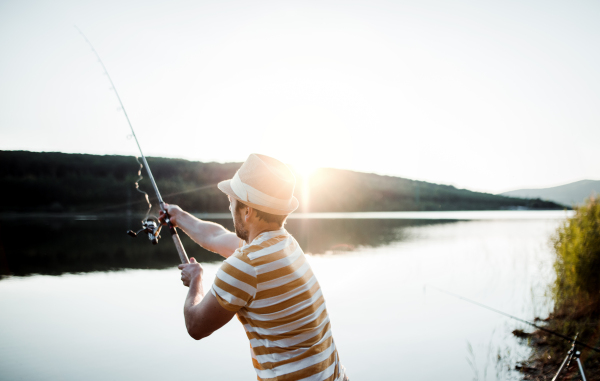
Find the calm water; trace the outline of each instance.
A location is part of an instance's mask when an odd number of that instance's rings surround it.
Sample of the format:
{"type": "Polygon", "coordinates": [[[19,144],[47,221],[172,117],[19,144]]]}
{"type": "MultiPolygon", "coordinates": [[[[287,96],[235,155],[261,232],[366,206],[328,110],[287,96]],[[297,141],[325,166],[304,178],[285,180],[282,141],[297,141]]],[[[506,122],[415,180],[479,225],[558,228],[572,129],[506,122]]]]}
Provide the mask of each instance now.
{"type": "MultiPolygon", "coordinates": [[[[411,380],[508,380],[519,376],[509,370],[517,359],[527,357],[528,349],[511,336],[512,329],[524,327],[513,321],[425,286],[432,285],[464,296],[526,319],[545,315],[551,306],[544,293],[553,276],[549,237],[567,213],[514,211],[498,212],[323,215],[291,219],[286,227],[304,247],[324,291],[341,360],[354,380],[406,379],[411,380]]],[[[181,285],[177,268],[178,256],[168,236],[155,247],[143,238],[132,239],[123,232],[138,225],[134,219],[83,217],[76,219],[0,219],[0,272],[5,275],[0,281],[0,380],[168,380],[255,380],[244,330],[236,319],[208,338],[199,342],[190,339],[185,330],[181,308],[187,289],[181,285]]],[[[183,240],[189,255],[205,262],[205,288],[209,287],[219,266],[220,257],[203,250],[187,239],[183,240]]],[[[231,229],[231,221],[210,217],[231,229]]]]}

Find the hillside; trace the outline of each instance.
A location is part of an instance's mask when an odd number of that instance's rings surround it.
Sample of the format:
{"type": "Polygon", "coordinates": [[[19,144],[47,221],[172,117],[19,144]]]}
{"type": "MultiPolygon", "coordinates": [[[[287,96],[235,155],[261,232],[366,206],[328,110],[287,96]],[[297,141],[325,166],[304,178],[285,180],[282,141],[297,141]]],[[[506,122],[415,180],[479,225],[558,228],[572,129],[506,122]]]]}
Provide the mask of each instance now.
{"type": "MultiPolygon", "coordinates": [[[[134,184],[139,166],[134,158],[129,156],[106,156],[79,154],[41,153],[22,151],[0,151],[0,182],[3,202],[0,206],[1,212],[65,212],[88,213],[117,212],[146,212],[142,195],[136,192],[134,184]]],[[[533,199],[514,198],[470,191],[449,186],[386,176],[335,169],[324,168],[318,170],[311,175],[307,185],[299,175],[295,194],[302,203],[299,211],[306,212],[406,211],[461,210],[491,210],[524,208],[535,209],[563,209],[559,204],[533,199]]],[[[165,201],[181,205],[184,209],[195,212],[228,212],[228,201],[215,185],[220,181],[232,177],[242,163],[205,163],[182,160],[149,157],[148,161],[165,201]]],[[[140,188],[155,198],[149,180],[145,178],[140,182],[140,188]]]]}
{"type": "Polygon", "coordinates": [[[592,193],[600,194],[600,180],[582,180],[576,182],[550,188],[536,189],[524,189],[511,191],[502,193],[501,195],[509,197],[532,198],[537,198],[550,201],[564,205],[572,206],[575,205],[582,205],[587,198],[589,198],[592,193]]]}

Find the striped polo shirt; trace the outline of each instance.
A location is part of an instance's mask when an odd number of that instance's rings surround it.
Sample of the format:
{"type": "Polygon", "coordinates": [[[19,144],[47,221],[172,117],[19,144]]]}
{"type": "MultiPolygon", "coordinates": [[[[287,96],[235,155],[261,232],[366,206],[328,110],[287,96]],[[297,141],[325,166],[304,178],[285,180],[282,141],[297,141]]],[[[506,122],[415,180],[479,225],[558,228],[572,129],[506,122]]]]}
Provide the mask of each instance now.
{"type": "Polygon", "coordinates": [[[270,381],[296,380],[333,381],[342,380],[344,376],[332,335],[329,318],[320,286],[299,244],[285,229],[260,234],[251,243],[241,247],[223,263],[217,274],[211,291],[221,305],[229,311],[236,311],[250,341],[252,361],[259,380],[270,381]]]}

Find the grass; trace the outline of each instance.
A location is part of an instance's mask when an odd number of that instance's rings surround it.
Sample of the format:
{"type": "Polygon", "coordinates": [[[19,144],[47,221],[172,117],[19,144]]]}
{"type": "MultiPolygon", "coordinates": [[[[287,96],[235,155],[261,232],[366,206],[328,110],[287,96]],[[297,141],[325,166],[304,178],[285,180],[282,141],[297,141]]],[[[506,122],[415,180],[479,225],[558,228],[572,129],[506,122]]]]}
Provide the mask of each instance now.
{"type": "MultiPolygon", "coordinates": [[[[600,347],[600,201],[592,196],[584,205],[575,208],[576,214],[560,226],[552,238],[552,242],[556,256],[554,267],[556,279],[552,287],[552,294],[554,301],[554,309],[551,315],[545,320],[546,328],[570,337],[579,334],[578,340],[594,347],[600,347]]],[[[534,349],[532,357],[520,365],[525,380],[552,380],[571,345],[562,339],[539,330],[526,336],[528,342],[534,349]]],[[[600,380],[600,353],[588,349],[578,348],[581,352],[581,357],[588,380],[600,380]]],[[[571,366],[558,380],[580,380],[574,360],[571,366]]]]}

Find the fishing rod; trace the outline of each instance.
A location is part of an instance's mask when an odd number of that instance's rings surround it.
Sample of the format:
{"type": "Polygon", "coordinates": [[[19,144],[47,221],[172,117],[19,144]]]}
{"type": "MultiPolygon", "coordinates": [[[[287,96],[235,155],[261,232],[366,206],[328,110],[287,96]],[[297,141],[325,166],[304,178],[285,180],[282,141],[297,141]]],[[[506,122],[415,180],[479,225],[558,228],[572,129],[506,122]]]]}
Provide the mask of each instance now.
{"type": "Polygon", "coordinates": [[[457,298],[497,313],[518,321],[525,323],[545,332],[549,333],[556,336],[575,344],[582,346],[600,353],[600,349],[579,341],[556,332],[537,325],[531,322],[527,321],[506,313],[493,308],[472,300],[451,292],[443,290],[437,287],[429,285],[425,285],[425,287],[430,287],[448,295],[453,296],[457,298]]]}
{"type": "MultiPolygon", "coordinates": [[[[189,259],[182,244],[176,229],[172,223],[170,217],[165,208],[165,204],[153,176],[150,168],[141,147],[122,101],[112,80],[103,62],[94,47],[81,30],[76,25],[75,27],[83,37],[93,51],[102,67],[109,81],[122,109],[133,136],[137,145],[149,178],[156,194],[159,204],[161,210],[165,216],[164,220],[168,227],[182,263],[189,263],[189,259]]],[[[152,206],[147,193],[140,190],[138,183],[141,179],[141,177],[136,182],[136,189],[144,194],[149,206],[148,212],[142,223],[142,229],[137,232],[130,230],[126,233],[133,237],[135,237],[142,232],[147,233],[149,238],[153,244],[157,244],[160,237],[161,224],[158,218],[153,216],[149,217],[149,212],[152,206]]],[[[141,175],[141,166],[138,175],[141,175]]]]}

